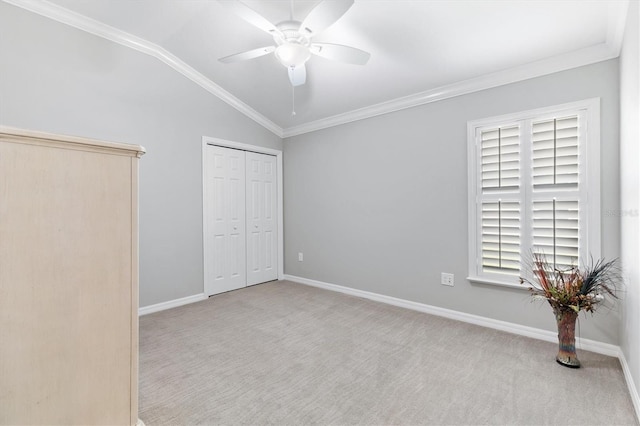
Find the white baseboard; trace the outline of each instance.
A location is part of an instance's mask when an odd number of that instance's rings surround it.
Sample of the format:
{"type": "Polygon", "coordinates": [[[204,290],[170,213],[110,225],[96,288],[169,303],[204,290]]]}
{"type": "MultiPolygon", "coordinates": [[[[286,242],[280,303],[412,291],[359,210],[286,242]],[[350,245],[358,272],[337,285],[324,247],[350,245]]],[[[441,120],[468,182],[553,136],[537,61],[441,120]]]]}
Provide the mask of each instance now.
{"type": "Polygon", "coordinates": [[[639,422],[640,422],[640,395],[636,386],[627,361],[623,351],[620,348],[618,356],[623,370],[624,375],[629,391],[639,422]]]}
{"type": "Polygon", "coordinates": [[[204,293],[200,293],[195,295],[160,303],[143,307],[140,307],[138,312],[140,316],[169,309],[204,300],[208,298],[204,293]]]}
{"type": "MultiPolygon", "coordinates": [[[[557,342],[557,333],[550,331],[521,325],[457,311],[374,293],[309,279],[290,275],[285,275],[284,279],[302,284],[339,292],[388,304],[434,315],[477,325],[511,333],[554,343],[557,342]]],[[[580,349],[615,357],[619,357],[621,352],[619,346],[582,338],[576,338],[576,346],[580,349]]]]}

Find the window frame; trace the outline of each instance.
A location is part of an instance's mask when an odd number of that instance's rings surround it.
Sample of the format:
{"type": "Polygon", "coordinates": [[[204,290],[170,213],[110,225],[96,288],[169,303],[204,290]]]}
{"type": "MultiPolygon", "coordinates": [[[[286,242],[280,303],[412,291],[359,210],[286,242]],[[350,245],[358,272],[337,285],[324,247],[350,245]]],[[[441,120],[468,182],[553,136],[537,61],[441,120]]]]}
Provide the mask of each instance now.
{"type": "Polygon", "coordinates": [[[595,259],[600,258],[601,248],[600,162],[600,97],[585,100],[469,121],[467,125],[468,207],[468,280],[472,282],[498,285],[517,288],[529,288],[519,283],[518,277],[511,277],[497,273],[487,273],[482,271],[482,249],[480,245],[480,233],[482,229],[482,187],[482,178],[478,172],[480,170],[482,149],[478,136],[480,131],[489,127],[504,127],[516,124],[520,129],[520,186],[516,195],[522,206],[520,214],[520,248],[521,260],[526,259],[532,247],[533,227],[530,206],[539,197],[535,195],[532,182],[532,148],[531,135],[532,123],[567,114],[580,114],[582,120],[580,131],[583,139],[579,140],[579,182],[577,191],[579,202],[579,236],[580,240],[579,261],[584,262],[589,255],[595,259]]]}

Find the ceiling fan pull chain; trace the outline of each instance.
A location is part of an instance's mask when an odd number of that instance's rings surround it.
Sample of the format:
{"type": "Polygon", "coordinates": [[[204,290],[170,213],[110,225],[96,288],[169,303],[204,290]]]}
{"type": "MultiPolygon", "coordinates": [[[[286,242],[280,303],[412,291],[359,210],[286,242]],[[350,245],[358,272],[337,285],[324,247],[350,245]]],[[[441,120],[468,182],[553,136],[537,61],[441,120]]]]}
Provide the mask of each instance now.
{"type": "Polygon", "coordinates": [[[290,115],[294,116],[296,115],[295,106],[295,86],[292,86],[292,114],[290,115]]]}

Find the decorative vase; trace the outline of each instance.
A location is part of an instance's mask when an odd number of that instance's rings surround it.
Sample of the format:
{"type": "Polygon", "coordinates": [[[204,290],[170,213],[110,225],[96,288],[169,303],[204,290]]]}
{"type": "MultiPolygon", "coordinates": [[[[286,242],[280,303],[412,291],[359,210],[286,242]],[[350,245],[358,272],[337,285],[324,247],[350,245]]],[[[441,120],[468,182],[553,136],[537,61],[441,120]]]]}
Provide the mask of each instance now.
{"type": "Polygon", "coordinates": [[[554,312],[557,322],[559,345],[559,349],[556,360],[561,365],[572,368],[580,368],[580,363],[577,357],[575,346],[575,327],[578,314],[573,309],[564,307],[554,307],[554,312]]]}

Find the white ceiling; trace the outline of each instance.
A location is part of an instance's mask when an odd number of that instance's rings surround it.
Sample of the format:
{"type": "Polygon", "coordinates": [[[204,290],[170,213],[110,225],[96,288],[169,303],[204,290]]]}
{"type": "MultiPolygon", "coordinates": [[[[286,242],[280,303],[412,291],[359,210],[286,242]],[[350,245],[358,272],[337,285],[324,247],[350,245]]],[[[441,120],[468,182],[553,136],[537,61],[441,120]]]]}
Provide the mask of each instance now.
{"type": "MultiPolygon", "coordinates": [[[[264,117],[273,131],[286,135],[318,123],[345,121],[381,112],[392,109],[424,102],[445,92],[455,94],[460,82],[487,81],[487,75],[496,77],[486,85],[496,85],[503,78],[515,80],[618,56],[628,1],[622,0],[358,0],[344,16],[314,40],[353,46],[371,53],[371,60],[364,66],[344,64],[313,56],[307,64],[307,83],[295,89],[296,116],[292,115],[292,89],[285,69],[272,54],[243,62],[223,64],[216,59],[236,53],[273,44],[271,36],[236,16],[218,2],[209,0],[50,0],[49,13],[60,6],[145,40],[147,50],[162,48],[230,94],[232,104],[237,100],[249,107],[250,115],[264,117]]],[[[286,0],[266,1],[242,0],[246,4],[275,24],[289,18],[290,2],[286,0]]],[[[319,1],[294,0],[294,18],[301,21],[319,1]]],[[[5,0],[15,4],[18,0],[5,0]]]]}

